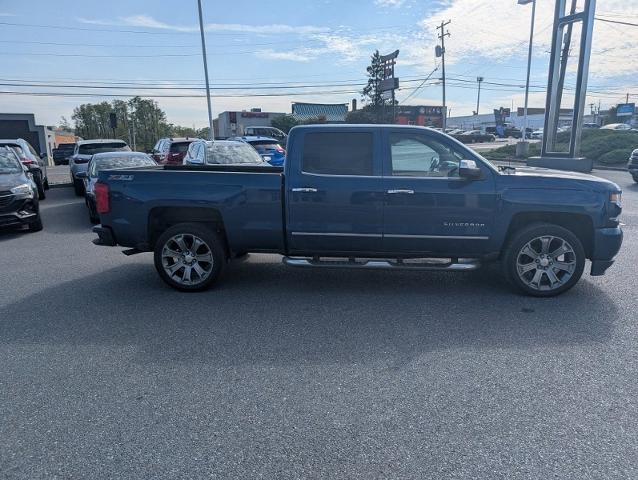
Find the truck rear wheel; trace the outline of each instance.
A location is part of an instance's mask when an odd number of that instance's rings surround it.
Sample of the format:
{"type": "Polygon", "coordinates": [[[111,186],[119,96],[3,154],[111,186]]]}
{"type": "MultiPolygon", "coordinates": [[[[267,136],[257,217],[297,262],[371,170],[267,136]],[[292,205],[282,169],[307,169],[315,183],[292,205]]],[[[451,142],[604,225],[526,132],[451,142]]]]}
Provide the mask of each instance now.
{"type": "Polygon", "coordinates": [[[520,290],[529,295],[540,297],[548,297],[561,294],[573,287],[578,281],[582,275],[585,263],[585,252],[581,242],[573,233],[566,229],[557,225],[542,223],[536,223],[520,230],[513,235],[504,252],[503,265],[504,272],[509,281],[520,290]]]}
{"type": "Polygon", "coordinates": [[[181,291],[199,291],[209,288],[220,276],[226,261],[224,243],[217,233],[203,225],[192,223],[183,223],[171,227],[164,232],[157,241],[154,251],[154,260],[155,266],[161,278],[170,286],[181,291]]]}

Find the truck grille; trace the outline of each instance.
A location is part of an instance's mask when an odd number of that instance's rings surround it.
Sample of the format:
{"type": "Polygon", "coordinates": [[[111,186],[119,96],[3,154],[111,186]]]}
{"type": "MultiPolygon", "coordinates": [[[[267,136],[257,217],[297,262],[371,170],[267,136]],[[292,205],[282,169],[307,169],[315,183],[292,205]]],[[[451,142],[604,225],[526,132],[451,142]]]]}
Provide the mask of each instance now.
{"type": "Polygon", "coordinates": [[[9,204],[13,201],[13,194],[9,191],[0,191],[0,207],[3,207],[9,204]]]}

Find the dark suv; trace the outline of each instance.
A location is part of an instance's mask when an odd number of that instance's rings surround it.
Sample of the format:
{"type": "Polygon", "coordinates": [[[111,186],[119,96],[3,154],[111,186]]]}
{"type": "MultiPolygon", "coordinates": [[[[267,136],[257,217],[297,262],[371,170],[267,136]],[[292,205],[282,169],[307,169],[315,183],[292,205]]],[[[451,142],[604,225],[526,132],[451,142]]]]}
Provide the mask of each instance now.
{"type": "Polygon", "coordinates": [[[17,155],[13,149],[6,147],[0,147],[0,227],[26,227],[32,231],[38,231],[42,229],[42,222],[40,217],[37,188],[29,168],[21,163],[17,155]]]}
{"type": "Polygon", "coordinates": [[[75,143],[60,143],[58,147],[52,150],[52,154],[55,165],[69,165],[69,159],[74,153],[75,143]]]}
{"type": "Polygon", "coordinates": [[[163,138],[158,141],[150,153],[154,160],[160,164],[173,165],[181,165],[191,143],[200,139],[199,138],[184,138],[163,138]]]}

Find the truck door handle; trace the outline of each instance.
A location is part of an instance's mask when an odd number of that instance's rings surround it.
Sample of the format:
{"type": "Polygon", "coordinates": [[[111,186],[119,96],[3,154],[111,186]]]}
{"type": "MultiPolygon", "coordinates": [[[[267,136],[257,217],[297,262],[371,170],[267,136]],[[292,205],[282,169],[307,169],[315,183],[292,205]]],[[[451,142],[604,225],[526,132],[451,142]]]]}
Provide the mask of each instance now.
{"type": "Polygon", "coordinates": [[[387,190],[386,194],[414,194],[414,190],[408,189],[395,189],[391,190],[387,190]]]}
{"type": "Polygon", "coordinates": [[[291,191],[294,192],[311,193],[315,193],[319,191],[315,188],[305,187],[299,187],[297,188],[292,188],[291,191]]]}

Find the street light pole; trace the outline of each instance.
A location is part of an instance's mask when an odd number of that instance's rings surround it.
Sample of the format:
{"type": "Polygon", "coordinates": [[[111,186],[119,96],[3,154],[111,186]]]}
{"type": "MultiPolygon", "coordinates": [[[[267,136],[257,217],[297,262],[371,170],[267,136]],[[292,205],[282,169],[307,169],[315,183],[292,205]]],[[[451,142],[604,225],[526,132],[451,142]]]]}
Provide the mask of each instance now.
{"type": "Polygon", "coordinates": [[[529,44],[528,49],[528,55],[527,70],[525,94],[524,109],[524,117],[521,141],[525,142],[528,123],[528,109],[529,89],[532,57],[535,20],[536,0],[518,0],[518,4],[524,5],[532,3],[531,23],[529,44]]]}
{"type": "Polygon", "coordinates": [[[485,77],[480,76],[478,77],[477,78],[478,87],[477,104],[476,114],[477,116],[479,115],[480,101],[481,83],[483,82],[484,78],[485,77]]]}
{"type": "Polygon", "coordinates": [[[201,38],[204,69],[205,76],[206,92],[208,112],[209,128],[209,140],[213,141],[214,139],[213,123],[211,102],[208,71],[206,48],[204,30],[203,22],[202,7],[201,0],[198,0],[198,5],[199,19],[201,38]]]}

